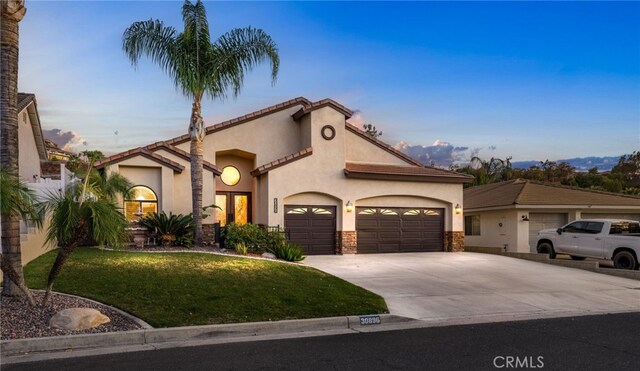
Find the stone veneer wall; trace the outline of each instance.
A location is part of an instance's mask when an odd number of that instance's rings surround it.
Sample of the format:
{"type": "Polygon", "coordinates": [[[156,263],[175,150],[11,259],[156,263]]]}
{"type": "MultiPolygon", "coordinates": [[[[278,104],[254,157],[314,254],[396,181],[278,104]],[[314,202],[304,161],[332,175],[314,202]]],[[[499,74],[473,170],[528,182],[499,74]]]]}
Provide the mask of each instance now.
{"type": "Polygon", "coordinates": [[[204,224],[202,225],[203,231],[203,243],[205,246],[209,246],[214,244],[215,242],[215,233],[214,224],[204,224]]]}
{"type": "Polygon", "coordinates": [[[450,252],[460,252],[464,251],[464,231],[445,231],[445,239],[444,243],[445,251],[450,252]]]}
{"type": "Polygon", "coordinates": [[[336,231],[336,254],[353,254],[357,253],[357,231],[336,231]]]}

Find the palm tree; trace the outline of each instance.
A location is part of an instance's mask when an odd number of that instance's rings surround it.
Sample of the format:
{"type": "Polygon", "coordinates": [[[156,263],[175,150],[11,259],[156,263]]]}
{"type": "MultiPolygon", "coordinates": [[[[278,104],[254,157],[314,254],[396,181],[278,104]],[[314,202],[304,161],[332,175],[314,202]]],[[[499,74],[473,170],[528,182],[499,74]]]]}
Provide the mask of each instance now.
{"type": "MultiPolygon", "coordinates": [[[[14,174],[8,171],[5,167],[0,165],[0,214],[3,219],[11,215],[16,215],[24,221],[28,221],[40,229],[43,224],[43,214],[42,209],[38,207],[37,198],[33,190],[27,187],[26,183],[22,181],[14,174]]],[[[0,257],[0,269],[5,273],[4,282],[4,286],[10,283],[20,289],[27,299],[30,305],[34,306],[34,301],[31,293],[26,286],[22,273],[16,269],[14,264],[2,254],[0,257]]],[[[21,268],[21,261],[19,265],[21,268]]]]}
{"type": "MultiPolygon", "coordinates": [[[[0,164],[4,166],[6,171],[16,176],[18,172],[18,133],[17,91],[18,69],[19,39],[19,29],[18,25],[25,13],[24,0],[1,0],[0,5],[0,42],[1,46],[0,53],[0,71],[1,75],[0,94],[0,164]]],[[[19,282],[24,282],[23,278],[20,245],[19,214],[12,212],[8,214],[3,214],[0,223],[1,232],[2,258],[4,275],[2,295],[12,296],[19,295],[20,290],[9,275],[9,270],[16,275],[19,282]]]]}
{"type": "Polygon", "coordinates": [[[180,34],[172,27],[166,26],[159,20],[149,20],[136,22],[126,29],[123,35],[123,50],[135,67],[142,56],[146,56],[161,67],[173,80],[176,88],[193,101],[189,130],[190,142],[192,196],[192,212],[194,219],[194,240],[197,245],[202,244],[202,181],[203,141],[206,133],[201,112],[201,101],[205,95],[212,99],[226,99],[231,88],[234,97],[238,95],[241,89],[245,73],[263,61],[270,60],[272,83],[275,83],[279,66],[279,59],[277,47],[271,37],[262,30],[249,27],[234,29],[219,37],[215,42],[211,42],[205,8],[200,0],[193,4],[186,0],[182,8],[184,30],[180,34]]]}
{"type": "Polygon", "coordinates": [[[55,280],[68,258],[81,242],[89,238],[98,244],[119,247],[127,237],[126,229],[129,224],[115,201],[118,194],[126,198],[130,196],[131,183],[119,174],[112,174],[100,173],[93,169],[93,164],[100,157],[98,151],[86,151],[82,154],[88,158],[88,166],[86,174],[82,182],[77,182],[68,187],[64,192],[53,194],[43,203],[43,207],[50,215],[50,224],[48,228],[45,243],[57,244],[59,248],[58,253],[49,274],[45,296],[42,302],[43,306],[47,303],[55,280]]]}

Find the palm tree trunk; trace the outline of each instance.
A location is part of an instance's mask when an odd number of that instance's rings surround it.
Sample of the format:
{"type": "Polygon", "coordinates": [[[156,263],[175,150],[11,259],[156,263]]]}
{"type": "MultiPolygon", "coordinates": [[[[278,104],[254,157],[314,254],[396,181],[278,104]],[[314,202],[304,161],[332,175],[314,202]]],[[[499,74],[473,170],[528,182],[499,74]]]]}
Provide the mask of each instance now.
{"type": "Polygon", "coordinates": [[[196,246],[201,246],[203,241],[202,216],[203,169],[203,142],[205,134],[204,123],[201,114],[201,107],[200,98],[196,97],[193,104],[191,119],[189,130],[191,140],[190,153],[192,191],[192,214],[194,222],[194,241],[196,246]]]}
{"type": "Polygon", "coordinates": [[[26,298],[28,302],[31,307],[35,306],[35,302],[30,290],[28,288],[24,282],[24,279],[18,275],[9,262],[9,261],[3,258],[3,255],[0,255],[0,269],[8,275],[10,280],[20,289],[26,298]]]}
{"type": "Polygon", "coordinates": [[[43,299],[41,305],[44,307],[48,301],[52,290],[53,286],[55,280],[59,274],[64,264],[74,250],[78,246],[79,238],[74,239],[75,242],[65,247],[60,247],[57,255],[53,265],[49,273],[46,291],[43,299]]]}
{"type": "MultiPolygon", "coordinates": [[[[0,164],[4,165],[11,174],[18,174],[19,167],[18,160],[18,126],[17,97],[18,64],[19,46],[19,30],[18,23],[22,18],[26,10],[23,5],[23,1],[13,0],[1,0],[0,42],[1,46],[0,55],[0,73],[2,78],[0,93],[0,164]]],[[[2,295],[12,296],[20,295],[20,284],[24,285],[21,256],[20,243],[19,217],[15,214],[2,216],[0,224],[1,236],[0,240],[4,264],[11,268],[11,273],[4,270],[2,295]]]]}

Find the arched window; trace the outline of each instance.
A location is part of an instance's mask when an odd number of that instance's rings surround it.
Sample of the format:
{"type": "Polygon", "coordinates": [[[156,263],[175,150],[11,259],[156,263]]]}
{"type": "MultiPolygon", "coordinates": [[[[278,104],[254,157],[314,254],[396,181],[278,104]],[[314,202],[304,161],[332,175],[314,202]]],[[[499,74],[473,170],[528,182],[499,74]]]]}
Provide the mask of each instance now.
{"type": "Polygon", "coordinates": [[[134,186],[131,190],[132,194],[132,198],[124,201],[125,217],[130,221],[135,221],[141,219],[139,218],[153,212],[158,212],[158,200],[156,195],[153,190],[145,186],[140,185],[138,186],[134,186]]]}

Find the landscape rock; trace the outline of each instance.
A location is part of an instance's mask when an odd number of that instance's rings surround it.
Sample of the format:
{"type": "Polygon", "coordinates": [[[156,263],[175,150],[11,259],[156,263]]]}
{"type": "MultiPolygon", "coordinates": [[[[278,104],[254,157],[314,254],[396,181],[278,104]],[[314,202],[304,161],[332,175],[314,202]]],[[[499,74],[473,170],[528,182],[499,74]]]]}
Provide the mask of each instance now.
{"type": "Polygon", "coordinates": [[[49,323],[50,327],[60,328],[67,330],[81,330],[93,328],[105,323],[110,322],[110,319],[99,311],[91,308],[68,308],[58,312],[50,319],[49,323]]]}
{"type": "Polygon", "coordinates": [[[276,256],[274,254],[267,252],[263,253],[262,256],[263,258],[272,259],[276,259],[276,256]]]}

